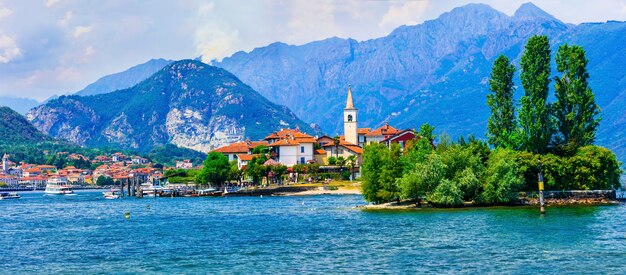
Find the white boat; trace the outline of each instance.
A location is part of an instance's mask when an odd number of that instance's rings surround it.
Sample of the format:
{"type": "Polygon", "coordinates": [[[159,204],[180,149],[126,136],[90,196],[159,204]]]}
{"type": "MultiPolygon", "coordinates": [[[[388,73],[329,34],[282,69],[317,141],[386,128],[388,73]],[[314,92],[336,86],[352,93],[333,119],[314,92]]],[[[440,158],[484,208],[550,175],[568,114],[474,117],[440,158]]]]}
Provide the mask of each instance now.
{"type": "Polygon", "coordinates": [[[58,177],[54,177],[56,178],[50,178],[46,186],[45,192],[46,194],[63,195],[69,195],[74,193],[72,189],[68,184],[67,179],[58,177]]]}
{"type": "Polygon", "coordinates": [[[116,199],[120,198],[120,190],[118,189],[110,189],[112,190],[103,192],[104,198],[107,199],[116,199]]]}
{"type": "Polygon", "coordinates": [[[19,199],[20,197],[20,195],[15,192],[0,192],[0,200],[11,199],[19,199]]]}

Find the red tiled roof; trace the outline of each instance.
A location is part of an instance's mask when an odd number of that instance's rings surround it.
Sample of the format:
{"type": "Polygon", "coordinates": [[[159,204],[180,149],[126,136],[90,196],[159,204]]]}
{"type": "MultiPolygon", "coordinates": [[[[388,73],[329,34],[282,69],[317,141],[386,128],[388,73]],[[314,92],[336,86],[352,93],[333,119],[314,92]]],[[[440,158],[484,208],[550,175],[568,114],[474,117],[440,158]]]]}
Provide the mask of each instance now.
{"type": "MultiPolygon", "coordinates": [[[[362,154],[363,150],[358,146],[354,144],[344,141],[346,140],[341,140],[339,146],[345,148],[358,154],[362,154]]],[[[333,147],[336,145],[333,143],[329,143],[323,146],[324,147],[333,147]]]]}
{"type": "Polygon", "coordinates": [[[387,124],[383,126],[370,132],[365,135],[366,136],[381,136],[394,135],[398,133],[400,131],[396,129],[387,124]]]}
{"type": "Polygon", "coordinates": [[[409,134],[409,133],[414,135],[412,130],[408,129],[406,130],[398,131],[396,134],[389,136],[380,142],[385,142],[400,137],[404,135],[409,134]]]}
{"type": "Polygon", "coordinates": [[[275,132],[269,135],[265,138],[265,140],[278,139],[283,139],[292,137],[297,139],[300,138],[313,138],[313,136],[311,136],[296,129],[282,129],[281,131],[275,132]]]}
{"type": "Polygon", "coordinates": [[[278,141],[277,141],[269,145],[269,146],[273,147],[280,146],[293,146],[301,144],[296,140],[287,139],[283,139],[278,141]]]}
{"type": "Polygon", "coordinates": [[[371,128],[358,128],[357,131],[358,134],[362,134],[364,135],[370,132],[371,130],[371,128]]]}
{"type": "Polygon", "coordinates": [[[238,154],[237,157],[239,159],[242,161],[251,161],[254,156],[255,156],[257,155],[242,154],[238,154]]]}
{"type": "Polygon", "coordinates": [[[245,153],[247,154],[249,150],[261,145],[269,146],[267,141],[242,141],[244,142],[239,142],[224,146],[217,149],[213,150],[214,152],[227,153],[245,153]]]}
{"type": "Polygon", "coordinates": [[[325,155],[326,153],[326,151],[322,149],[317,149],[316,151],[315,149],[315,154],[318,155],[325,155]]]}

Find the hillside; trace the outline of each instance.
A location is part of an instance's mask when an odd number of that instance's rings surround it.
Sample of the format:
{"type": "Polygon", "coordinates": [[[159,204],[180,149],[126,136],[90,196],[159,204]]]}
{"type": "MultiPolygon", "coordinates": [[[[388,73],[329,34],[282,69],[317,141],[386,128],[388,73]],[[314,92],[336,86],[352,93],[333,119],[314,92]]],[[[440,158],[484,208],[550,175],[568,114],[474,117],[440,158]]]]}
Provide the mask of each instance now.
{"type": "MultiPolygon", "coordinates": [[[[591,86],[603,111],[603,119],[599,128],[597,143],[617,151],[623,160],[626,155],[626,87],[626,68],[621,64],[626,58],[626,22],[593,23],[576,25],[565,24],[532,4],[528,3],[521,6],[512,17],[483,4],[470,4],[443,14],[438,18],[413,26],[401,26],[385,37],[360,42],[352,39],[331,38],[298,46],[276,43],[248,52],[240,52],[215,64],[233,73],[271,101],[287,106],[304,120],[321,126],[324,131],[332,135],[342,132],[341,117],[347,84],[352,84],[355,103],[360,111],[360,122],[363,128],[381,126],[386,121],[401,128],[416,128],[424,122],[432,123],[437,129],[456,137],[473,133],[481,138],[485,134],[489,111],[485,103],[488,90],[487,82],[493,61],[500,53],[509,56],[517,65],[527,39],[534,34],[545,34],[550,37],[554,53],[559,45],[564,42],[579,44],[587,50],[591,86]]],[[[519,84],[518,97],[524,92],[519,84]]]]}
{"type": "Polygon", "coordinates": [[[170,64],[142,82],[130,88],[109,93],[85,97],[77,96],[63,96],[31,110],[27,115],[28,120],[44,133],[82,145],[95,146],[116,146],[144,151],[170,143],[182,147],[205,152],[224,144],[245,139],[260,139],[272,131],[287,127],[300,127],[303,131],[314,133],[313,129],[294,115],[288,108],[272,103],[227,71],[193,60],[184,60],[170,64]]]}
{"type": "Polygon", "coordinates": [[[84,96],[106,93],[122,89],[130,88],[131,87],[146,79],[169,64],[173,62],[172,60],[158,59],[152,59],[144,63],[132,67],[124,71],[102,77],[95,82],[87,86],[74,94],[84,96]]]}
{"type": "Polygon", "coordinates": [[[20,114],[8,107],[1,106],[0,109],[0,145],[8,145],[43,142],[44,141],[49,140],[49,138],[35,128],[20,114]]]}

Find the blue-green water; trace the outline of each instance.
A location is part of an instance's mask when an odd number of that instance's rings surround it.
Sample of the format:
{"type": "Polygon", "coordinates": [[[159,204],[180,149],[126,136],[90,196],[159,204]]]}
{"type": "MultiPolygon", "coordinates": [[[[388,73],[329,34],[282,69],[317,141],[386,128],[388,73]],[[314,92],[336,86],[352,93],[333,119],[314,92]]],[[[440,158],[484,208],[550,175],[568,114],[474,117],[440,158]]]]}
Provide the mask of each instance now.
{"type": "Polygon", "coordinates": [[[0,273],[144,273],[308,273],[461,273],[626,273],[626,206],[566,207],[549,207],[547,216],[541,217],[535,208],[490,208],[451,210],[421,210],[410,212],[366,212],[351,208],[364,203],[360,196],[185,198],[175,198],[104,200],[99,192],[79,192],[77,196],[45,196],[41,193],[24,193],[22,199],[0,201],[0,273]],[[124,212],[131,212],[130,219],[124,219],[124,212]]]}

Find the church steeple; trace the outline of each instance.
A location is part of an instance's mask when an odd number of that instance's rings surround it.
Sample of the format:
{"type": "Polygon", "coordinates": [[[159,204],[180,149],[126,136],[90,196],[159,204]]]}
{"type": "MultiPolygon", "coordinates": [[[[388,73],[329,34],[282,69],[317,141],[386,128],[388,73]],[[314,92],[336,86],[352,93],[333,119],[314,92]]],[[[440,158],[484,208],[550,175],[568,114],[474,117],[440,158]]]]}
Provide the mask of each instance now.
{"type": "Polygon", "coordinates": [[[348,92],[346,105],[345,109],[355,109],[354,107],[352,95],[351,88],[350,84],[348,87],[348,92]]]}
{"type": "Polygon", "coordinates": [[[357,116],[358,110],[354,107],[352,95],[351,88],[352,87],[348,86],[348,92],[346,106],[344,110],[344,137],[346,142],[354,144],[358,144],[358,124],[357,116]]]}

